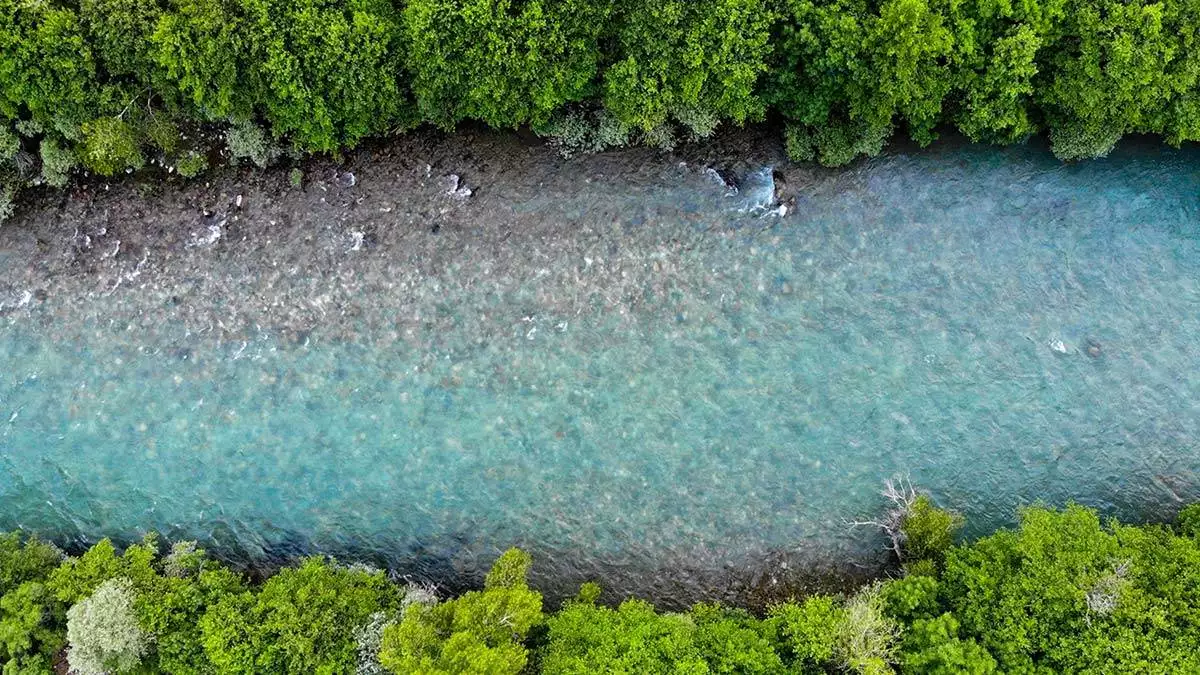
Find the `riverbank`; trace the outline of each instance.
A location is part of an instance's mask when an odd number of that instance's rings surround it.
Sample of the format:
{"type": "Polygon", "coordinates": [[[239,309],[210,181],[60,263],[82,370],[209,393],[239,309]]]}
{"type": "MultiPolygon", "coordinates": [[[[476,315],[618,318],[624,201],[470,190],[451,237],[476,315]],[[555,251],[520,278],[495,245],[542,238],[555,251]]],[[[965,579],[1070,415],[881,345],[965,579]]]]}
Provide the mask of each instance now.
{"type": "Polygon", "coordinates": [[[167,550],[152,536],[120,552],[105,539],[77,558],[64,558],[54,546],[15,534],[0,537],[0,623],[8,637],[0,654],[7,667],[36,672],[77,672],[358,673],[491,673],[673,672],[684,666],[696,672],[735,672],[780,675],[786,672],[920,673],[991,673],[1042,668],[1051,672],[1190,672],[1199,667],[1200,625],[1195,620],[1200,580],[1200,504],[1185,508],[1173,526],[1104,524],[1095,512],[1074,505],[1061,511],[1035,508],[1022,511],[1020,527],[954,546],[961,520],[903,484],[892,484],[895,512],[878,520],[887,527],[904,568],[836,595],[782,595],[756,613],[708,601],[669,614],[619,588],[585,583],[563,603],[546,602],[527,577],[542,562],[515,548],[501,554],[473,589],[451,594],[432,579],[390,576],[369,566],[311,557],[254,582],[217,564],[192,542],[177,542],[167,550]]]}

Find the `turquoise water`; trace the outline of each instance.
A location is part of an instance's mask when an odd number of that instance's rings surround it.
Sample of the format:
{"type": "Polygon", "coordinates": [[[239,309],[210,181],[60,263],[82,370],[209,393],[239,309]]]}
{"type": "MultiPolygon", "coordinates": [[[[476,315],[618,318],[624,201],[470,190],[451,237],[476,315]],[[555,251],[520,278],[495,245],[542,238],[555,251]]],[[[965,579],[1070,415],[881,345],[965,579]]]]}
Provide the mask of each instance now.
{"type": "MultiPolygon", "coordinates": [[[[568,244],[590,198],[607,203],[622,232],[590,260],[529,245],[503,254],[466,248],[445,255],[442,274],[406,291],[424,333],[404,340],[406,322],[360,318],[357,332],[286,339],[266,326],[244,340],[221,340],[173,326],[182,310],[154,301],[160,330],[133,330],[69,308],[8,323],[0,340],[0,521],[79,541],[155,528],[174,537],[198,537],[230,554],[265,557],[317,550],[360,556],[425,575],[475,573],[495,551],[514,543],[532,548],[544,578],[625,577],[678,564],[719,569],[746,567],[770,552],[787,551],[800,557],[875,550],[876,540],[845,525],[882,509],[881,481],[899,472],[968,516],[976,532],[1010,522],[1019,503],[1079,500],[1120,516],[1166,515],[1200,494],[1200,239],[1200,155],[1129,149],[1107,160],[1063,167],[1037,149],[944,148],[813,177],[786,218],[747,215],[700,177],[661,174],[650,190],[623,194],[625,183],[559,182],[556,194],[511,206],[514,212],[555,209],[568,244]],[[504,278],[488,272],[488,255],[518,260],[504,278]],[[584,288],[589,296],[567,303],[572,288],[584,288]],[[639,199],[653,203],[630,216],[639,199]]],[[[353,301],[366,308],[402,301],[380,291],[353,301]]],[[[360,273],[386,269],[384,249],[360,273]]],[[[123,297],[134,304],[144,292],[131,282],[123,297]]]]}

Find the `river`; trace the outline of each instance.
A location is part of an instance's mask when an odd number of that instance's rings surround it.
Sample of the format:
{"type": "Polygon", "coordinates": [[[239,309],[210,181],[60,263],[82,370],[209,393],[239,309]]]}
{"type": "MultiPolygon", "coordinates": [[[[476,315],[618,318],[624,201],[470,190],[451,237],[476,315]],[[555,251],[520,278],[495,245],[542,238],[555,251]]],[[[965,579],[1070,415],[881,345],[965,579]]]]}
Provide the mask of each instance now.
{"type": "Polygon", "coordinates": [[[541,148],[487,146],[497,159],[441,151],[450,139],[310,170],[302,192],[282,178],[230,173],[206,185],[148,194],[127,183],[36,204],[0,231],[0,522],[75,543],[157,529],[172,538],[196,538],[230,556],[262,561],[322,550],[433,579],[474,578],[500,549],[516,543],[532,550],[538,582],[550,588],[595,577],[668,603],[733,594],[770,563],[794,572],[808,560],[878,560],[878,539],[846,524],[884,509],[881,481],[898,473],[968,518],[972,535],[1011,523],[1020,504],[1076,500],[1116,516],[1164,518],[1200,495],[1200,154],[1130,145],[1104,160],[1064,166],[1036,145],[1001,149],[946,143],[833,171],[788,167],[769,149],[721,170],[752,182],[754,168],[777,165],[792,201],[785,215],[746,209],[753,185],[732,196],[700,158],[636,152],[561,162],[541,148]],[[465,161],[462,183],[474,194],[446,194],[465,161]]]}

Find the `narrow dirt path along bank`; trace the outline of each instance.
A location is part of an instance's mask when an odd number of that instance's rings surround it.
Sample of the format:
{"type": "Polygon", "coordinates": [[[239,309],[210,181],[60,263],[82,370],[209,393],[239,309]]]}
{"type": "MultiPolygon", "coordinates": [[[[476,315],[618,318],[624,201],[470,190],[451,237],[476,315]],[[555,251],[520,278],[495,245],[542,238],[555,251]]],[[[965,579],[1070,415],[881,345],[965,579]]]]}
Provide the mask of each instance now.
{"type": "Polygon", "coordinates": [[[352,154],[342,163],[306,164],[298,187],[287,171],[233,171],[200,184],[88,184],[69,194],[43,194],[0,230],[0,522],[75,540],[153,528],[260,562],[317,550],[368,559],[444,582],[475,576],[510,544],[532,551],[536,581],[553,595],[589,578],[672,605],[708,597],[751,602],[833,571],[867,571],[880,560],[874,535],[846,525],[883,507],[877,488],[885,477],[905,472],[984,532],[1009,521],[1019,503],[1076,499],[1132,520],[1171,511],[1198,494],[1194,391],[1200,390],[1198,186],[1194,154],[1129,146],[1106,162],[1064,166],[1036,147],[995,149],[949,143],[832,172],[786,166],[774,139],[755,129],[671,156],[637,150],[566,161],[533,140],[511,135],[415,136],[352,154]]]}

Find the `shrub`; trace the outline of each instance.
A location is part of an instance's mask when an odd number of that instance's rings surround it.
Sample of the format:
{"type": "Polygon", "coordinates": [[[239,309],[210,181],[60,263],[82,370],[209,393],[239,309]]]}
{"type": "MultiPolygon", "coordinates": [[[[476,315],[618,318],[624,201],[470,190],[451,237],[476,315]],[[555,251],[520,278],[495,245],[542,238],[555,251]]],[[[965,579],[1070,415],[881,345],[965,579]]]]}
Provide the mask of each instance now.
{"type": "Polygon", "coordinates": [[[901,627],[884,612],[883,585],[877,582],[861,589],[848,600],[844,608],[844,619],[839,623],[835,646],[835,659],[844,669],[865,675],[876,675],[893,672],[890,664],[894,663],[901,627]]]}
{"type": "Polygon", "coordinates": [[[177,160],[175,164],[178,174],[186,178],[192,178],[199,175],[208,169],[208,161],[206,156],[194,150],[193,149],[177,160]]]}
{"type": "Polygon", "coordinates": [[[44,139],[40,146],[40,155],[42,166],[42,180],[47,184],[54,187],[65,187],[69,181],[71,173],[77,165],[77,161],[73,153],[59,142],[52,139],[44,139]]]}
{"type": "Polygon", "coordinates": [[[542,672],[549,675],[609,672],[644,673],[705,672],[706,663],[695,641],[696,625],[690,616],[674,614],[657,614],[650,604],[640,600],[626,600],[616,610],[584,601],[570,602],[548,620],[549,629],[548,642],[542,661],[542,672]]]}
{"type": "Polygon", "coordinates": [[[494,127],[514,127],[527,123],[542,125],[565,104],[578,101],[590,94],[600,55],[599,40],[612,8],[612,0],[409,0],[404,9],[404,30],[409,51],[406,60],[421,117],[447,129],[464,119],[478,119],[494,127]]]}
{"type": "Polygon", "coordinates": [[[63,606],[56,601],[44,582],[63,559],[62,551],[32,536],[22,543],[19,533],[0,534],[0,660],[6,672],[44,672],[49,668],[52,657],[65,643],[60,629],[65,618],[63,606]]]}
{"type": "Polygon", "coordinates": [[[937,579],[932,576],[918,575],[910,575],[903,578],[887,582],[883,587],[882,594],[886,615],[907,623],[919,618],[930,618],[940,612],[938,595],[939,585],[937,579]]]}
{"type": "Polygon", "coordinates": [[[139,627],[133,609],[134,595],[132,582],[127,579],[110,579],[98,586],[91,596],[73,606],[67,613],[67,638],[69,645],[69,659],[72,670],[80,675],[104,675],[131,671],[139,665],[148,648],[148,637],[139,627]]]}
{"type": "Polygon", "coordinates": [[[247,593],[226,593],[206,611],[199,623],[206,653],[217,670],[224,673],[269,673],[298,672],[326,674],[352,672],[359,659],[353,630],[368,622],[374,613],[395,607],[399,600],[398,593],[381,572],[370,573],[336,567],[318,558],[308,558],[297,568],[285,569],[266,582],[257,596],[247,593]]]}
{"type": "Polygon", "coordinates": [[[1200,657],[1194,647],[1200,643],[1200,615],[1194,605],[1200,583],[1200,548],[1193,539],[1177,537],[1166,528],[1153,526],[1137,528],[1112,524],[1106,528],[1093,511],[1074,505],[1060,512],[1039,508],[1024,511],[1017,531],[1002,531],[948,553],[940,592],[960,625],[962,637],[976,640],[996,658],[1001,669],[1100,672],[1130,672],[1150,670],[1185,672],[1200,669],[1200,657]]]}
{"type": "Polygon", "coordinates": [[[15,211],[14,199],[16,192],[16,188],[11,184],[0,185],[0,224],[12,216],[15,211]]]}
{"type": "Polygon", "coordinates": [[[522,644],[532,627],[542,621],[540,594],[528,588],[526,578],[531,561],[527,553],[511,548],[498,559],[487,576],[483,590],[469,592],[458,598],[432,606],[417,602],[407,606],[400,621],[383,629],[380,662],[394,673],[458,673],[465,672],[497,674],[521,672],[527,661],[527,652],[522,644]]]}
{"type": "Polygon", "coordinates": [[[141,132],[151,145],[167,153],[172,153],[177,149],[182,138],[178,126],[164,115],[148,114],[141,125],[141,132]]]}
{"type": "Polygon", "coordinates": [[[772,644],[771,625],[755,618],[745,611],[727,608],[714,604],[700,604],[691,609],[690,616],[695,624],[694,643],[707,665],[707,673],[752,673],[762,675],[781,675],[788,672],[772,644]]]}
{"type": "Polygon", "coordinates": [[[204,637],[200,627],[201,620],[210,608],[226,597],[243,593],[247,590],[240,577],[210,560],[203,549],[198,548],[193,541],[176,542],[160,564],[161,573],[145,579],[138,590],[135,607],[140,626],[153,636],[158,670],[176,675],[201,675],[215,671],[204,649],[204,637]]]}
{"type": "Polygon", "coordinates": [[[250,85],[249,55],[244,45],[248,31],[232,0],[170,0],[170,7],[159,19],[151,37],[152,51],[155,60],[178,90],[182,99],[200,120],[215,121],[233,116],[246,117],[254,104],[256,93],[250,85]]]}
{"type": "Polygon", "coordinates": [[[17,155],[21,148],[20,138],[6,125],[0,125],[0,163],[15,162],[17,155]]]}
{"type": "Polygon", "coordinates": [[[301,150],[328,152],[356,144],[367,135],[381,133],[398,124],[412,125],[415,115],[400,84],[402,47],[399,18],[388,0],[240,0],[246,19],[246,28],[255,38],[248,43],[261,104],[276,137],[288,135],[301,150]]]}
{"type": "Polygon", "coordinates": [[[618,60],[604,72],[604,104],[621,122],[648,133],[673,118],[697,125],[691,131],[701,137],[722,118],[739,123],[760,118],[765,107],[753,91],[760,75],[765,71],[769,32],[774,17],[770,5],[762,0],[723,0],[703,4],[677,0],[656,3],[622,2],[617,29],[618,60]]]}
{"type": "Polygon", "coordinates": [[[937,507],[929,496],[919,495],[910,505],[901,522],[901,531],[903,535],[903,551],[907,559],[919,559],[940,560],[953,544],[955,535],[964,523],[963,518],[959,515],[937,507]]]}
{"type": "Polygon", "coordinates": [[[162,5],[155,0],[81,0],[79,7],[80,16],[85,26],[89,44],[93,46],[99,64],[109,76],[125,76],[146,86],[163,84],[161,78],[157,77],[157,66],[151,37],[163,12],[162,5]]]}
{"type": "Polygon", "coordinates": [[[575,109],[557,114],[547,123],[537,129],[539,134],[550,139],[550,143],[557,147],[564,157],[569,157],[579,154],[591,154],[626,145],[630,142],[631,129],[602,108],[589,110],[583,109],[575,109]]]}
{"type": "Polygon", "coordinates": [[[390,623],[388,614],[384,612],[375,612],[366,624],[355,629],[354,635],[358,659],[355,674],[360,675],[384,675],[388,672],[383,668],[379,658],[384,628],[390,623]]]}
{"type": "Polygon", "coordinates": [[[64,606],[56,600],[42,581],[27,581],[0,597],[0,644],[3,648],[3,667],[5,673],[49,673],[53,657],[65,646],[63,627],[66,619],[64,606]]]}
{"type": "Polygon", "coordinates": [[[149,534],[141,544],[130,546],[119,556],[110,540],[103,539],[78,558],[68,558],[50,574],[47,584],[59,600],[68,604],[78,602],[92,595],[101,584],[112,579],[125,578],[136,588],[146,588],[152,585],[157,575],[153,565],[157,552],[156,538],[149,534]]]}
{"type": "Polygon", "coordinates": [[[90,44],[85,38],[77,14],[71,9],[46,2],[29,2],[22,0],[0,0],[0,116],[12,119],[29,118],[46,127],[66,132],[92,116],[99,91],[90,44]]]}
{"type": "Polygon", "coordinates": [[[1180,511],[1177,520],[1177,528],[1183,535],[1200,538],[1200,503],[1189,505],[1180,511]]]}
{"type": "Polygon", "coordinates": [[[903,664],[905,672],[925,673],[929,675],[988,675],[999,672],[996,661],[988,652],[973,640],[961,640],[958,635],[959,623],[951,614],[943,614],[935,618],[917,619],[906,636],[903,647],[903,664]]]}
{"type": "Polygon", "coordinates": [[[145,164],[138,142],[131,125],[120,119],[112,117],[104,117],[83,124],[82,128],[84,139],[82,146],[83,164],[89,169],[101,175],[111,176],[127,168],[139,169],[145,164]]]}
{"type": "Polygon", "coordinates": [[[265,168],[272,163],[282,155],[282,150],[271,141],[263,128],[249,121],[244,120],[234,122],[226,132],[226,143],[231,156],[236,159],[249,159],[261,168],[265,168]]]}
{"type": "Polygon", "coordinates": [[[824,668],[832,666],[837,640],[841,625],[845,619],[845,613],[830,596],[818,595],[807,598],[803,603],[787,603],[774,607],[770,611],[771,620],[776,628],[783,650],[791,655],[794,661],[809,668],[824,668]]]}

